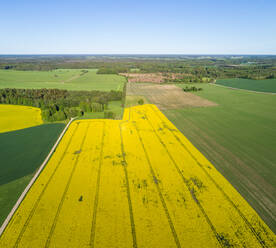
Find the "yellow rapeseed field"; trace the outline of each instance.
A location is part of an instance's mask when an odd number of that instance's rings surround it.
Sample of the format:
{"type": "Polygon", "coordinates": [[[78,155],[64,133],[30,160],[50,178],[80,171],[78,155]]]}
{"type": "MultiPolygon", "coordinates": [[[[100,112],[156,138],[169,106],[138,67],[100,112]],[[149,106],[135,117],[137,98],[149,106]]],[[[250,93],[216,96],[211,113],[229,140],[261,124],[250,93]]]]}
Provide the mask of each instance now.
{"type": "Polygon", "coordinates": [[[72,123],[54,154],[41,174],[30,190],[11,220],[0,239],[0,247],[86,247],[109,248],[139,247],[148,248],[195,247],[276,247],[276,239],[273,233],[235,189],[231,185],[214,167],[176,128],[154,105],[144,105],[126,109],[123,120],[77,120],[72,123]]]}
{"type": "Polygon", "coordinates": [[[0,104],[0,133],[5,132],[13,131],[16,130],[30,127],[42,124],[43,122],[41,118],[41,110],[38,108],[26,106],[0,104]]]}

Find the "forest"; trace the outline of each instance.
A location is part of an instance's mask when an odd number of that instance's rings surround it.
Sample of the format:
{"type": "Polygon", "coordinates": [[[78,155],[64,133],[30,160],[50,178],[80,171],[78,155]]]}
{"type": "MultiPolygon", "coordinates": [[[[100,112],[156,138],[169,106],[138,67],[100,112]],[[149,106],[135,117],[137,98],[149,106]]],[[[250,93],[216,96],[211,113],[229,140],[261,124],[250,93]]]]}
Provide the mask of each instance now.
{"type": "Polygon", "coordinates": [[[254,79],[259,80],[276,78],[276,56],[257,56],[243,55],[239,56],[223,55],[198,56],[186,55],[142,55],[138,56],[130,55],[60,55],[53,56],[47,55],[6,56],[2,55],[0,58],[0,69],[12,70],[42,70],[46,71],[63,68],[68,69],[98,68],[98,74],[116,74],[124,72],[131,72],[138,69],[142,73],[152,73],[156,72],[169,73],[178,73],[183,74],[183,80],[179,82],[204,82],[227,78],[237,78],[254,79]]]}
{"type": "MultiPolygon", "coordinates": [[[[123,99],[121,91],[116,91],[112,90],[108,92],[98,91],[72,91],[56,89],[11,89],[7,88],[5,89],[0,89],[0,103],[5,104],[10,104],[31,106],[41,108],[42,112],[42,119],[47,122],[60,121],[68,119],[72,117],[81,116],[86,112],[102,112],[107,109],[108,103],[110,101],[119,101],[123,99]]],[[[113,116],[112,112],[106,111],[105,115],[107,119],[108,118],[112,118],[113,116]]]]}

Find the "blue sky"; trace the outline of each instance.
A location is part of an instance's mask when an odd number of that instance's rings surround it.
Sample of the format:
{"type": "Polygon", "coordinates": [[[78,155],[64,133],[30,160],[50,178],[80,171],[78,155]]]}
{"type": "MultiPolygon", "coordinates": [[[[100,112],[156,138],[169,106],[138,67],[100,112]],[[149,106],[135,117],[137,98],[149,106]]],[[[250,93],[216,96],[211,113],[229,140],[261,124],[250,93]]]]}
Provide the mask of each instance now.
{"type": "Polygon", "coordinates": [[[170,54],[276,54],[276,0],[178,0],[157,1],[153,0],[128,1],[60,0],[22,0],[6,1],[0,0],[0,54],[76,54],[87,53],[92,54],[113,53],[136,54],[134,53],[170,54]]]}

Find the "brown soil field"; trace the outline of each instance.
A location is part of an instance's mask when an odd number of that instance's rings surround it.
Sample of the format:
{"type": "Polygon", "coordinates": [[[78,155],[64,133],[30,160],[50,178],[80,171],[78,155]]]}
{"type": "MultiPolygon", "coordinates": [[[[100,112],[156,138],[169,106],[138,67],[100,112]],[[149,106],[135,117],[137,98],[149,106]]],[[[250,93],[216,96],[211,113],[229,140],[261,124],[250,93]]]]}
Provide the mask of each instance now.
{"type": "Polygon", "coordinates": [[[163,73],[143,73],[145,74],[139,73],[121,73],[120,75],[124,76],[128,78],[128,82],[147,82],[156,83],[160,83],[164,82],[165,77],[161,74],[163,73]]]}
{"type": "Polygon", "coordinates": [[[182,78],[184,74],[174,73],[120,73],[120,75],[127,77],[129,83],[130,82],[134,82],[138,83],[142,82],[153,83],[158,83],[156,84],[164,83],[166,79],[168,80],[172,80],[182,78]]]}
{"type": "Polygon", "coordinates": [[[156,105],[159,109],[163,110],[170,109],[177,109],[185,107],[203,107],[216,106],[217,104],[208,100],[202,98],[191,93],[184,92],[182,89],[174,85],[164,85],[135,83],[129,82],[127,86],[127,95],[132,96],[136,95],[143,96],[151,103],[156,105]]]}

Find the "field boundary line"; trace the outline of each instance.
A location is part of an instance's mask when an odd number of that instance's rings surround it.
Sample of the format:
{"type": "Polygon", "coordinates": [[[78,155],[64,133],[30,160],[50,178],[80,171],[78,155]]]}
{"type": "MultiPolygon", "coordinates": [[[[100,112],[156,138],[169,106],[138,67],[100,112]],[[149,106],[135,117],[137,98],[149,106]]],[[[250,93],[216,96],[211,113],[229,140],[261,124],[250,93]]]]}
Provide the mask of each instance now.
{"type": "Polygon", "coordinates": [[[75,119],[76,118],[71,118],[70,120],[62,132],[54,145],[50,151],[48,155],[43,162],[33,177],[20,196],[12,209],[6,218],[2,225],[0,229],[0,237],[1,237],[16,211],[22,202],[32,186],[35,182],[44,168],[48,162],[52,155],[55,151],[57,147],[70,125],[75,119]]]}
{"type": "MultiPolygon", "coordinates": [[[[177,135],[173,131],[169,130],[173,135],[177,141],[190,155],[195,161],[198,166],[202,169],[205,174],[214,184],[217,188],[223,195],[225,198],[233,207],[238,213],[257,240],[262,247],[268,247],[262,239],[259,234],[244,215],[240,209],[238,207],[232,200],[224,191],[222,188],[213,178],[207,171],[204,167],[193,154],[186,146],[177,135]]],[[[154,112],[159,118],[162,122],[162,119],[158,113],[152,108],[154,112]]],[[[179,133],[183,135],[178,129],[177,129],[179,133]]],[[[215,169],[217,168],[215,167],[214,167],[215,169]]],[[[233,187],[231,184],[230,185],[233,187]]]]}
{"type": "Polygon", "coordinates": [[[94,201],[93,212],[93,216],[91,229],[90,234],[90,240],[89,245],[90,247],[94,247],[95,234],[96,228],[96,221],[98,205],[99,197],[100,185],[101,173],[101,169],[103,162],[103,155],[104,141],[106,126],[106,122],[103,122],[103,128],[101,142],[101,146],[100,157],[99,162],[97,179],[96,184],[96,189],[94,201]]]}
{"type": "MultiPolygon", "coordinates": [[[[168,209],[164,198],[161,190],[158,183],[153,182],[156,186],[159,196],[160,199],[168,221],[176,246],[176,247],[181,248],[181,245],[177,234],[172,220],[168,209]]],[[[144,151],[145,156],[150,169],[151,174],[154,180],[158,180],[155,173],[151,162],[143,141],[139,130],[135,122],[133,124],[135,128],[141,145],[144,151]]]]}
{"type": "Polygon", "coordinates": [[[67,193],[71,183],[72,179],[77,167],[82,149],[86,140],[88,131],[90,126],[90,123],[89,123],[86,128],[84,136],[80,145],[80,153],[77,154],[77,157],[74,163],[72,170],[70,174],[60,201],[51,227],[50,232],[48,235],[47,242],[46,240],[45,248],[49,247],[51,242],[52,236],[55,230],[58,219],[59,216],[64,203],[65,197],[67,193]]]}
{"type": "Polygon", "coordinates": [[[272,92],[267,92],[259,91],[249,90],[238,88],[231,87],[227,86],[214,83],[210,83],[210,85],[212,85],[216,86],[230,89],[235,90],[240,90],[251,93],[267,94],[270,95],[276,95],[276,93],[272,92]]]}
{"type": "Polygon", "coordinates": [[[129,208],[130,218],[132,235],[133,239],[133,248],[137,248],[137,241],[135,225],[133,210],[131,197],[129,184],[129,180],[127,166],[126,155],[124,147],[123,137],[122,130],[122,125],[129,122],[127,121],[129,120],[122,122],[119,124],[121,143],[121,151],[123,160],[122,161],[122,167],[123,165],[126,181],[127,195],[129,208]]]}
{"type": "Polygon", "coordinates": [[[15,247],[18,247],[19,242],[20,242],[23,235],[26,230],[27,227],[37,208],[39,203],[47,188],[59,167],[61,163],[62,162],[68,148],[79,126],[78,124],[70,138],[68,143],[58,163],[53,172],[47,181],[46,185],[43,188],[35,202],[35,203],[32,208],[17,238],[15,245],[15,247]]]}

